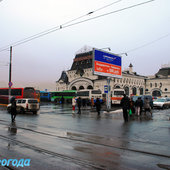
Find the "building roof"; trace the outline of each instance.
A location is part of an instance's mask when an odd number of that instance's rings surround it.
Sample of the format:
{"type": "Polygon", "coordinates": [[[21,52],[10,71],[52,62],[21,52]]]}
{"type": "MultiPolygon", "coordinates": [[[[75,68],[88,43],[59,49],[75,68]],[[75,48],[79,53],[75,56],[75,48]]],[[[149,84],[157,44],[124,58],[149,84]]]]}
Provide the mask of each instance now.
{"type": "Polygon", "coordinates": [[[74,57],[73,63],[70,70],[76,70],[83,69],[92,68],[92,51],[90,51],[88,52],[76,54],[75,59],[74,57]]]}
{"type": "Polygon", "coordinates": [[[166,77],[170,76],[170,67],[164,67],[166,68],[162,68],[154,75],[157,77],[166,77]]]}
{"type": "Polygon", "coordinates": [[[62,71],[62,72],[61,76],[57,82],[59,82],[61,80],[65,83],[67,84],[68,82],[68,77],[65,71],[62,71]]]}

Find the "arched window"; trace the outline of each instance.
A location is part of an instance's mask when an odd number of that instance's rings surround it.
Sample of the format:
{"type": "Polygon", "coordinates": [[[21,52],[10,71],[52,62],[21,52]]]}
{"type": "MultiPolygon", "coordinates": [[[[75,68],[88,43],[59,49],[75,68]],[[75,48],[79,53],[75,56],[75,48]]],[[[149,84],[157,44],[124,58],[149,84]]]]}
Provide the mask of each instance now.
{"type": "Polygon", "coordinates": [[[74,86],[70,89],[75,90],[76,90],[78,89],[74,86]]]}
{"type": "Polygon", "coordinates": [[[136,87],[133,87],[132,91],[133,95],[136,95],[137,94],[137,90],[136,87]]]}
{"type": "Polygon", "coordinates": [[[92,89],[94,88],[90,85],[86,88],[88,89],[92,89]]]}
{"type": "Polygon", "coordinates": [[[158,90],[156,90],[152,92],[152,96],[155,96],[160,97],[161,96],[161,92],[158,90]]]}
{"type": "Polygon", "coordinates": [[[160,89],[162,87],[162,83],[160,83],[160,89]]]}
{"type": "Polygon", "coordinates": [[[116,87],[115,85],[115,88],[119,88],[121,87],[117,85],[116,87]]]}
{"type": "Polygon", "coordinates": [[[128,97],[129,95],[129,87],[126,86],[124,89],[125,91],[125,93],[128,97]]]}
{"type": "Polygon", "coordinates": [[[143,95],[144,89],[142,88],[140,88],[140,95],[143,95]]]}
{"type": "Polygon", "coordinates": [[[150,83],[150,88],[152,88],[152,83],[150,83]]]}
{"type": "Polygon", "coordinates": [[[79,89],[79,90],[83,90],[84,88],[84,86],[80,86],[79,89]]]}

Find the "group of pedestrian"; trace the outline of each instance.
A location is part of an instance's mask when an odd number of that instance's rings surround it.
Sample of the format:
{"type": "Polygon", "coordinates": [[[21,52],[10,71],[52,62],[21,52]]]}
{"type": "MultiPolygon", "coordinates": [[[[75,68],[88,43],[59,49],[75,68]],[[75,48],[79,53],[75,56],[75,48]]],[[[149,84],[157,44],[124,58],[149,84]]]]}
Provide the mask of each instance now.
{"type": "MultiPolygon", "coordinates": [[[[72,99],[72,108],[73,112],[75,112],[75,108],[77,105],[78,109],[78,112],[76,113],[80,115],[81,113],[81,107],[84,106],[84,101],[83,103],[84,99],[83,101],[80,97],[76,99],[74,96],[72,99]]],[[[93,101],[92,99],[93,102],[91,102],[91,106],[94,107],[95,105],[96,109],[96,110],[98,114],[98,116],[100,116],[101,106],[101,102],[99,98],[98,97],[94,103],[94,99],[93,101]]]]}
{"type": "Polygon", "coordinates": [[[137,102],[135,102],[127,96],[124,93],[122,100],[121,99],[121,104],[123,112],[123,117],[125,122],[129,122],[128,121],[129,114],[131,117],[132,115],[141,116],[142,114],[142,110],[144,107],[144,113],[146,116],[146,112],[150,112],[150,113],[152,117],[152,112],[149,99],[147,98],[144,99],[144,103],[141,97],[137,97],[139,98],[135,101],[137,102]]]}

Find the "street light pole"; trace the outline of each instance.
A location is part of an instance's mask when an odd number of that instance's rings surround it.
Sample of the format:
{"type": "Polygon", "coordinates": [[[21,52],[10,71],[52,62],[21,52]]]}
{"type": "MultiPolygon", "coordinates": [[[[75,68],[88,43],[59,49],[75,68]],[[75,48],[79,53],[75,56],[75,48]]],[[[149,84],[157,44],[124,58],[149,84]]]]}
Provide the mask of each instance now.
{"type": "Polygon", "coordinates": [[[107,49],[110,51],[111,51],[111,48],[110,47],[106,47],[104,48],[100,48],[100,50],[107,49]]]}
{"type": "Polygon", "coordinates": [[[107,98],[106,102],[108,103],[106,103],[107,105],[107,112],[109,112],[111,108],[111,101],[110,88],[110,77],[107,77],[107,89],[108,87],[107,91],[108,89],[107,98]]]}
{"type": "Polygon", "coordinates": [[[10,104],[11,91],[11,74],[12,70],[11,72],[12,68],[12,46],[10,46],[10,58],[9,71],[9,84],[8,82],[9,88],[9,102],[10,104]]]}

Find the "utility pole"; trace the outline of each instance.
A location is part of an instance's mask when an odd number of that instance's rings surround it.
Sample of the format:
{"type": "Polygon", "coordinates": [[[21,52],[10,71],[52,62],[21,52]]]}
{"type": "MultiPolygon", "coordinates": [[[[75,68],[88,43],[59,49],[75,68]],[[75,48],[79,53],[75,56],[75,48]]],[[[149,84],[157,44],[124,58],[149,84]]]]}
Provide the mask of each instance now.
{"type": "Polygon", "coordinates": [[[11,74],[12,70],[11,72],[12,68],[12,46],[10,46],[10,58],[9,71],[9,84],[8,82],[9,88],[9,102],[10,104],[11,92],[11,88],[12,84],[11,79],[11,74]]]}
{"type": "Polygon", "coordinates": [[[107,86],[108,90],[107,97],[106,103],[107,101],[106,105],[107,103],[107,112],[109,112],[111,108],[111,101],[110,88],[110,77],[107,77],[107,86]]]}

